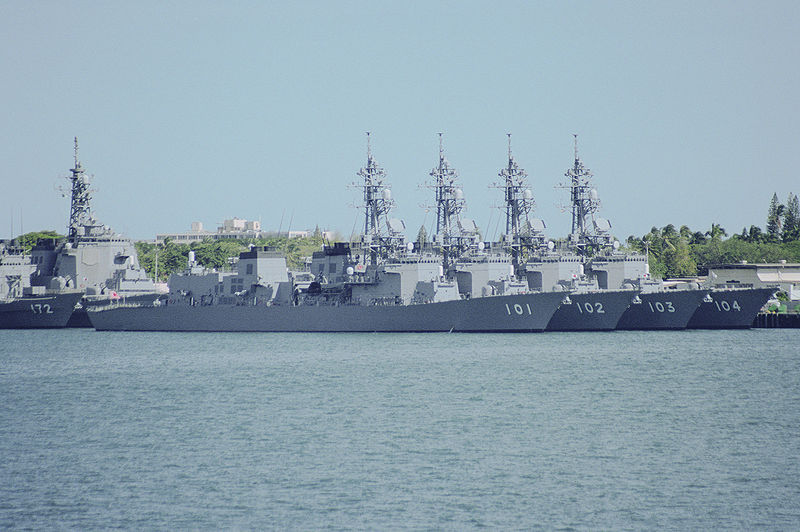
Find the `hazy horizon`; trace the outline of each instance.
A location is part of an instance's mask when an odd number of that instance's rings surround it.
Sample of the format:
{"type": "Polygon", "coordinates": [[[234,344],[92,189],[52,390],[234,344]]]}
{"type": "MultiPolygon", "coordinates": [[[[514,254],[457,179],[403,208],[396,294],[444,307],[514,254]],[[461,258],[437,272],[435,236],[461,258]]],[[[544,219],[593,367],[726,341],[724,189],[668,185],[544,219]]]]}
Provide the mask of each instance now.
{"type": "Polygon", "coordinates": [[[505,164],[509,131],[516,160],[525,169],[538,206],[532,216],[544,219],[551,239],[569,233],[570,216],[559,208],[569,200],[566,192],[556,188],[573,162],[573,132],[578,134],[581,159],[592,172],[602,203],[600,215],[612,221],[612,232],[621,240],[671,223],[705,231],[718,222],[731,234],[755,224],[764,228],[770,199],[800,193],[795,169],[800,165],[800,106],[797,99],[800,7],[796,2],[579,2],[552,3],[424,2],[396,3],[344,2],[145,2],[134,4],[79,2],[0,3],[0,67],[7,75],[0,89],[7,115],[0,123],[3,187],[0,203],[0,239],[35,230],[66,230],[70,202],[58,191],[73,164],[73,137],[79,137],[81,162],[93,179],[93,209],[99,220],[133,239],[153,239],[156,233],[186,232],[194,220],[212,231],[226,218],[261,220],[264,230],[322,228],[348,235],[361,224],[358,191],[348,187],[366,161],[366,131],[371,131],[373,155],[386,172],[398,205],[393,215],[404,220],[411,240],[424,223],[430,235],[436,217],[420,206],[432,204],[428,174],[438,161],[438,132],[443,132],[445,155],[459,174],[467,202],[464,217],[474,219],[487,239],[502,232],[502,193],[490,187],[505,164]]]}

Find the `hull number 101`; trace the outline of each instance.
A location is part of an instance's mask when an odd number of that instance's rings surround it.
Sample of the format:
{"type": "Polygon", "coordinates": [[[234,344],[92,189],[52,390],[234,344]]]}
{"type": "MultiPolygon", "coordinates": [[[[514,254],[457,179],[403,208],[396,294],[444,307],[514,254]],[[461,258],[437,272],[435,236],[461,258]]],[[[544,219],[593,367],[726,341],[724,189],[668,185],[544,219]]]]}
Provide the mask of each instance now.
{"type": "Polygon", "coordinates": [[[532,315],[532,311],[530,306],[527,302],[524,306],[520,304],[512,304],[514,305],[504,304],[508,315],[516,314],[517,315],[532,315]]]}

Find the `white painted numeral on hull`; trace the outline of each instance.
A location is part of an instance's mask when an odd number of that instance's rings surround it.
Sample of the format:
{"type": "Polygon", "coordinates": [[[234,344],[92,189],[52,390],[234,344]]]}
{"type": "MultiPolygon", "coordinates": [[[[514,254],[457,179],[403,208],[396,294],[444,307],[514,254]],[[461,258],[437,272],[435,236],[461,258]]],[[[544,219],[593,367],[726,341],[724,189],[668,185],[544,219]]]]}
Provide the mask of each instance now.
{"type": "Polygon", "coordinates": [[[35,314],[52,314],[53,312],[49,304],[30,304],[31,311],[35,314]]]}
{"type": "Polygon", "coordinates": [[[662,313],[666,312],[671,313],[677,312],[671,301],[660,302],[659,300],[654,303],[652,302],[648,302],[649,307],[652,313],[662,313]]]}
{"type": "Polygon", "coordinates": [[[718,311],[728,312],[733,310],[737,311],[737,312],[742,310],[737,300],[733,300],[732,304],[724,300],[722,301],[715,301],[715,304],[718,311]]]}
{"type": "Polygon", "coordinates": [[[585,313],[590,314],[595,313],[600,314],[604,314],[605,312],[602,302],[596,302],[593,304],[590,302],[586,302],[581,305],[580,303],[577,304],[577,308],[581,314],[585,313]]]}
{"type": "Polygon", "coordinates": [[[527,313],[527,315],[532,315],[532,310],[529,304],[527,302],[524,307],[520,304],[515,304],[511,307],[509,304],[505,304],[506,311],[509,316],[513,314],[519,315],[523,315],[527,313]]]}

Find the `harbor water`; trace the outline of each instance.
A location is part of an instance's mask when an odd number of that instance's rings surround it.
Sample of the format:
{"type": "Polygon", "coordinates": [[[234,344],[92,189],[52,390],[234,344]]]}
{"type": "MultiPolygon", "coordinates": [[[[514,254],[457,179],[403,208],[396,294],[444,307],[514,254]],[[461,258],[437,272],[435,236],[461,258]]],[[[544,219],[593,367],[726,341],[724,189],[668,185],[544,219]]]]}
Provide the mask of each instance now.
{"type": "Polygon", "coordinates": [[[795,330],[500,334],[439,334],[101,333],[90,330],[0,331],[0,529],[172,529],[381,530],[560,529],[564,530],[723,529],[800,529],[800,334],[795,330]]]}

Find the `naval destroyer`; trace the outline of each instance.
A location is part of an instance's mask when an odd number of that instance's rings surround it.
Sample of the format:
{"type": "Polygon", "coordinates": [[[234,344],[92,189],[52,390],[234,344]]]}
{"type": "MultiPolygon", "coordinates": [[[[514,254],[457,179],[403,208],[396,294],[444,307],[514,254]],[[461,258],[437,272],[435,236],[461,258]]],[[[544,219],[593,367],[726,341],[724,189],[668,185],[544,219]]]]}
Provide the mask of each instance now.
{"type": "Polygon", "coordinates": [[[533,194],[527,183],[527,174],[516,162],[511,151],[511,137],[508,133],[508,165],[499,173],[500,181],[495,186],[504,191],[506,221],[505,232],[502,239],[512,260],[518,277],[525,280],[528,290],[536,292],[552,291],[565,293],[562,304],[548,323],[547,331],[588,331],[613,330],[637,293],[635,289],[627,287],[615,289],[602,288],[585,274],[582,257],[568,250],[555,250],[555,244],[547,239],[544,233],[546,226],[543,220],[529,217],[534,205],[533,194]]]}
{"type": "Polygon", "coordinates": [[[569,180],[568,187],[571,191],[573,223],[570,241],[586,259],[587,270],[601,288],[634,288],[640,292],[621,317],[617,325],[619,330],[642,330],[704,328],[719,328],[726,329],[751,327],[759,310],[772,296],[775,290],[767,288],[718,289],[695,282],[665,282],[650,275],[647,255],[634,252],[621,252],[619,243],[610,237],[611,223],[606,219],[593,216],[599,208],[598,194],[590,181],[592,174],[581,162],[577,149],[577,136],[575,136],[575,153],[573,166],[566,174],[569,180]],[[588,215],[592,221],[591,225],[586,222],[588,215]]]}
{"type": "Polygon", "coordinates": [[[573,166],[564,174],[568,181],[561,187],[569,190],[572,215],[572,225],[567,244],[581,259],[592,282],[602,289],[623,289],[636,290],[637,294],[632,300],[616,324],[617,329],[632,330],[684,329],[708,292],[695,284],[685,286],[678,290],[650,277],[647,257],[640,254],[620,251],[620,243],[611,236],[612,223],[607,219],[597,216],[600,205],[599,194],[592,182],[593,173],[585,167],[578,154],[577,139],[575,134],[573,166]]]}
{"type": "Polygon", "coordinates": [[[121,304],[90,309],[90,320],[97,330],[216,331],[385,332],[529,332],[544,331],[566,295],[559,292],[532,292],[512,274],[509,263],[503,264],[478,242],[474,224],[459,217],[464,198],[440,146],[439,166],[431,172],[437,207],[437,231],[430,243],[405,242],[403,221],[389,216],[395,204],[383,170],[373,158],[368,135],[366,165],[357,173],[363,196],[364,230],[360,241],[334,243],[313,254],[310,272],[288,272],[285,257],[273,248],[254,248],[241,254],[233,272],[208,271],[197,265],[191,255],[187,271],[169,278],[169,294],[151,304],[121,304]],[[496,275],[496,265],[506,266],[505,275],[496,275]]]}
{"type": "Polygon", "coordinates": [[[0,329],[23,328],[56,328],[65,327],[76,305],[83,295],[83,291],[66,289],[56,285],[51,287],[31,286],[30,279],[35,267],[29,254],[24,254],[21,249],[12,242],[0,241],[0,329]]]}
{"type": "Polygon", "coordinates": [[[91,209],[91,197],[90,180],[78,157],[78,139],[74,138],[74,165],[69,175],[71,204],[66,240],[59,242],[49,240],[41,242],[31,250],[31,260],[36,265],[31,277],[31,285],[48,287],[56,284],[67,288],[84,291],[85,295],[67,323],[71,327],[91,327],[86,311],[86,307],[101,306],[116,301],[128,302],[143,301],[152,302],[158,295],[155,284],[139,265],[137,253],[133,242],[97,220],[91,209]]]}

